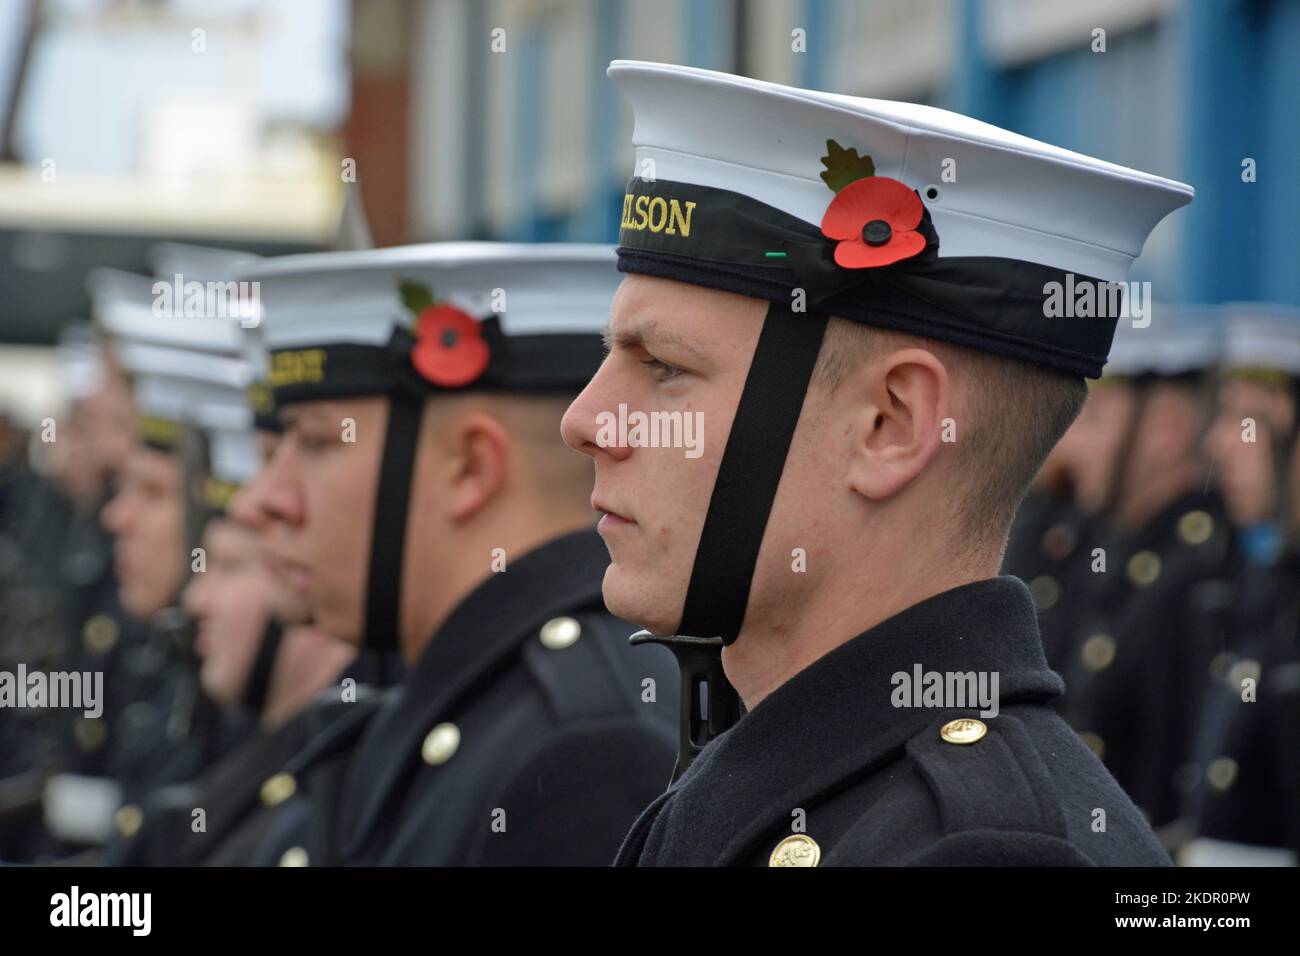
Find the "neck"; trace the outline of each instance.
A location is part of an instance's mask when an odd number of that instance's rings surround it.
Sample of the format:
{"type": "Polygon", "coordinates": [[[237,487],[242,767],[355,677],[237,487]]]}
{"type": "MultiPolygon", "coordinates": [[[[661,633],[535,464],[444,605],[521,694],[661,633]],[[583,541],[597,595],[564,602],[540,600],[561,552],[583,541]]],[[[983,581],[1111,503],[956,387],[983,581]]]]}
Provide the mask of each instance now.
{"type": "Polygon", "coordinates": [[[356,647],[338,640],[311,626],[286,627],[282,637],[260,721],[266,731],[274,731],[305,710],[323,689],[337,681],[356,655],[356,647]]]}
{"type": "Polygon", "coordinates": [[[476,526],[447,534],[420,536],[436,545],[412,561],[409,550],[403,586],[404,611],[400,653],[408,666],[413,665],[456,607],[495,573],[508,573],[511,563],[544,544],[569,533],[591,526],[592,514],[584,501],[581,509],[556,509],[549,512],[544,505],[524,513],[518,508],[478,516],[476,526]],[[426,569],[416,574],[411,567],[426,569]],[[430,587],[435,580],[439,587],[430,587]]]}
{"type": "MultiPolygon", "coordinates": [[[[774,610],[752,600],[738,639],[722,652],[724,671],[749,710],[753,710],[764,698],[821,657],[855,637],[908,608],[946,590],[996,576],[1000,557],[992,555],[964,564],[954,561],[952,554],[906,548],[862,552],[827,575],[826,579],[808,601],[774,610]]],[[[926,536],[916,534],[894,540],[921,541],[926,536]]]]}

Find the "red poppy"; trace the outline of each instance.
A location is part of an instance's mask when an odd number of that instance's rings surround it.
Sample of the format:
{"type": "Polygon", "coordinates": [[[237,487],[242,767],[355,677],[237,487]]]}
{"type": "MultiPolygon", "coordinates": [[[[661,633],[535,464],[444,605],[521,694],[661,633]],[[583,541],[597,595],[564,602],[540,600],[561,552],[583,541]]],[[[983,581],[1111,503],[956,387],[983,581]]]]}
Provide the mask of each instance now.
{"type": "Polygon", "coordinates": [[[922,219],[923,207],[919,196],[902,182],[888,177],[870,176],[852,182],[838,192],[823,216],[821,227],[823,234],[829,238],[839,240],[834,255],[836,263],[845,268],[855,269],[885,266],[919,254],[926,246],[926,238],[916,231],[922,219]]]}
{"type": "Polygon", "coordinates": [[[453,306],[443,304],[426,307],[418,315],[416,329],[416,342],[411,355],[412,364],[422,377],[434,384],[449,388],[461,387],[474,381],[486,370],[490,357],[488,345],[483,339],[479,325],[470,315],[453,306]]]}

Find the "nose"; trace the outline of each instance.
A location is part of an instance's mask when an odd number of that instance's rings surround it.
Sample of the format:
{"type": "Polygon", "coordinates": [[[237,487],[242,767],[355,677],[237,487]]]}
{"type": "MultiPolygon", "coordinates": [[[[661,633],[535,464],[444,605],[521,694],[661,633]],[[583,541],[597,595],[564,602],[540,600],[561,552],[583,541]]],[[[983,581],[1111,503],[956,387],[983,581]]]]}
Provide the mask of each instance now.
{"type": "Polygon", "coordinates": [[[120,490],[102,508],[100,516],[101,524],[110,534],[119,535],[125,531],[128,523],[129,507],[124,498],[123,494],[120,490]]]}
{"type": "Polygon", "coordinates": [[[263,467],[256,472],[233,496],[228,507],[228,513],[236,521],[255,530],[263,530],[267,523],[267,517],[263,510],[261,483],[267,468],[263,467]]]}
{"type": "Polygon", "coordinates": [[[1225,416],[1219,415],[1212,423],[1210,427],[1206,432],[1202,442],[1202,448],[1209,458],[1217,463],[1221,463],[1224,447],[1223,438],[1227,422],[1225,416]]]}
{"type": "Polygon", "coordinates": [[[611,409],[607,396],[612,392],[607,386],[612,373],[608,359],[584,389],[570,405],[562,419],[561,432],[564,441],[570,447],[597,460],[604,456],[617,460],[625,460],[631,453],[631,447],[619,443],[617,423],[617,411],[611,409]],[[601,421],[605,415],[609,415],[614,427],[601,428],[601,421]]]}
{"type": "Polygon", "coordinates": [[[295,448],[297,441],[296,435],[288,434],[279,443],[271,457],[258,474],[250,491],[249,507],[257,510],[256,527],[263,527],[268,522],[282,522],[295,527],[303,524],[304,512],[295,448]]]}
{"type": "Polygon", "coordinates": [[[206,574],[194,574],[182,593],[182,605],[185,611],[194,618],[202,618],[206,612],[207,604],[205,599],[206,589],[205,584],[206,574]]]}

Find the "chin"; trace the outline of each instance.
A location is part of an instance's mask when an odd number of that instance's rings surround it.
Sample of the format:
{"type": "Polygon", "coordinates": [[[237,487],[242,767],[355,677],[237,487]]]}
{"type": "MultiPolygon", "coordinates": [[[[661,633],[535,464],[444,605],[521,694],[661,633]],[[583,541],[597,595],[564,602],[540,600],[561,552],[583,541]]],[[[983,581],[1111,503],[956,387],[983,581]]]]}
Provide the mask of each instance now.
{"type": "Polygon", "coordinates": [[[219,678],[212,676],[201,671],[199,680],[200,686],[205,696],[222,707],[229,707],[233,702],[234,695],[227,692],[219,678]]]}
{"type": "Polygon", "coordinates": [[[348,644],[359,647],[363,644],[365,638],[363,621],[360,612],[350,612],[344,609],[325,607],[316,607],[313,618],[315,625],[333,637],[348,644]]]}
{"type": "Polygon", "coordinates": [[[123,610],[129,615],[139,621],[147,621],[156,613],[164,608],[167,604],[151,598],[148,594],[133,588],[124,588],[120,590],[119,597],[123,610]]]}
{"type": "Polygon", "coordinates": [[[602,587],[604,602],[609,612],[619,618],[658,635],[672,634],[678,623],[677,618],[667,618],[662,613],[665,602],[657,601],[642,588],[635,586],[634,582],[628,580],[628,574],[616,564],[611,564],[606,571],[602,587]]]}

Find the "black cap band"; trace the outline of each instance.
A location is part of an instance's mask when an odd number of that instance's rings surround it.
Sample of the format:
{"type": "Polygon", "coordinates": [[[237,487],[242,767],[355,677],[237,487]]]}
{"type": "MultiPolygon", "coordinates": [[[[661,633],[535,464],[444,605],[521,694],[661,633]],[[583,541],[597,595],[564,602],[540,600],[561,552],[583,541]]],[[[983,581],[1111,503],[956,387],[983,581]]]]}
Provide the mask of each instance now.
{"type": "Polygon", "coordinates": [[[410,361],[416,339],[407,328],[397,327],[383,346],[340,343],[280,349],[271,352],[271,369],[268,379],[276,407],[298,402],[354,396],[403,395],[423,397],[454,391],[577,391],[586,385],[604,358],[600,336],[594,333],[562,333],[507,335],[502,331],[498,315],[483,319],[479,325],[490,356],[487,367],[471,385],[455,389],[442,388],[422,378],[410,361]]]}
{"type": "Polygon", "coordinates": [[[279,418],[272,390],[265,381],[259,381],[248,387],[247,392],[248,400],[254,416],[254,429],[279,434],[283,431],[283,425],[279,418]]]}
{"type": "Polygon", "coordinates": [[[776,302],[799,303],[798,289],[807,312],[817,312],[1012,357],[1070,374],[1097,378],[1105,364],[1122,306],[1123,286],[1025,261],[994,257],[938,257],[939,238],[925,209],[916,231],[926,239],[925,250],[910,258],[875,268],[845,268],[834,262],[836,243],[815,226],[740,193],[691,184],[633,178],[627,188],[618,250],[620,271],[661,277],[776,302]],[[1048,317],[1049,283],[1059,283],[1063,298],[1076,301],[1070,292],[1090,286],[1095,317],[1048,317]]]}

